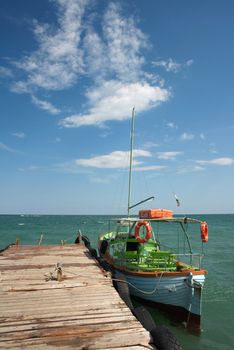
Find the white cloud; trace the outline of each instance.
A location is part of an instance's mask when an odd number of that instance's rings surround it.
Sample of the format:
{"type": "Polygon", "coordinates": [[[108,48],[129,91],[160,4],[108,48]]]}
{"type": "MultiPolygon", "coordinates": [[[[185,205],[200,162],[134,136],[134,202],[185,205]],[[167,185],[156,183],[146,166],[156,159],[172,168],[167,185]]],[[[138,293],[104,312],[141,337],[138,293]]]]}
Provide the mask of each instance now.
{"type": "Polygon", "coordinates": [[[180,166],[177,170],[177,174],[184,174],[194,172],[202,171],[206,168],[200,166],[200,165],[191,165],[187,166],[180,166]]]}
{"type": "Polygon", "coordinates": [[[77,162],[73,160],[71,161],[67,161],[63,163],[58,163],[53,165],[50,170],[61,173],[74,174],[85,174],[85,176],[87,175],[94,176],[94,171],[89,168],[84,167],[82,168],[75,163],[77,162]]]}
{"type": "Polygon", "coordinates": [[[204,167],[199,166],[195,166],[193,167],[194,171],[200,171],[204,170],[204,167]]]}
{"type": "Polygon", "coordinates": [[[146,149],[150,149],[155,147],[159,147],[159,144],[149,141],[145,143],[144,142],[143,148],[146,149]]]}
{"type": "Polygon", "coordinates": [[[76,83],[78,75],[82,74],[84,65],[83,60],[83,53],[80,47],[81,35],[83,30],[82,25],[82,19],[84,12],[89,0],[54,0],[53,3],[57,6],[58,14],[58,26],[46,24],[41,24],[34,20],[34,35],[38,45],[37,50],[26,56],[18,62],[14,62],[15,66],[25,74],[25,79],[16,82],[11,86],[11,91],[18,93],[27,93],[32,95],[32,102],[40,108],[50,113],[55,114],[60,113],[59,109],[55,107],[49,102],[43,100],[34,96],[40,94],[44,90],[62,90],[72,86],[76,83]]]}
{"type": "Polygon", "coordinates": [[[205,140],[205,136],[204,133],[200,133],[200,135],[199,135],[201,140],[205,140]]]}
{"type": "Polygon", "coordinates": [[[20,139],[25,138],[25,133],[23,132],[14,132],[10,135],[17,137],[18,138],[22,138],[20,139]]]}
{"type": "Polygon", "coordinates": [[[32,102],[41,109],[46,111],[50,113],[55,115],[60,113],[60,110],[54,106],[48,101],[40,100],[40,99],[33,95],[30,97],[32,98],[32,102]]]}
{"type": "MultiPolygon", "coordinates": [[[[130,151],[114,151],[109,154],[100,156],[93,157],[88,159],[79,159],[75,161],[75,164],[78,165],[86,167],[105,168],[113,169],[114,168],[128,168],[129,164],[130,151]]],[[[137,149],[133,151],[133,167],[134,166],[142,164],[142,162],[138,160],[134,159],[134,158],[139,157],[150,157],[152,156],[150,152],[143,150],[139,150],[137,149]]]]}
{"type": "Polygon", "coordinates": [[[158,152],[157,155],[158,159],[168,160],[172,160],[176,159],[177,155],[179,155],[183,154],[183,152],[173,151],[170,151],[166,152],[158,152]]]}
{"type": "Polygon", "coordinates": [[[33,165],[29,165],[29,166],[22,168],[23,167],[19,168],[18,167],[18,171],[24,172],[28,172],[28,171],[32,172],[44,170],[48,170],[49,169],[48,167],[40,166],[33,165]]]}
{"type": "Polygon", "coordinates": [[[137,172],[144,171],[158,171],[163,170],[168,167],[165,166],[153,165],[149,166],[147,166],[135,167],[133,169],[133,171],[139,171],[137,172]]]}
{"type": "Polygon", "coordinates": [[[167,72],[170,72],[177,73],[183,69],[183,68],[191,66],[193,64],[193,60],[191,59],[190,59],[183,63],[179,63],[177,62],[171,58],[170,58],[166,60],[162,60],[154,61],[152,62],[153,66],[160,67],[164,68],[167,72]]]}
{"type": "Polygon", "coordinates": [[[223,166],[232,165],[234,163],[234,159],[232,158],[226,157],[222,157],[224,158],[218,158],[210,160],[197,160],[196,163],[202,165],[212,165],[223,166]]]}
{"type": "Polygon", "coordinates": [[[81,114],[69,116],[63,119],[60,124],[66,127],[79,127],[83,125],[95,125],[102,126],[105,121],[112,120],[123,120],[131,117],[131,110],[134,105],[137,105],[137,112],[140,113],[156,106],[162,102],[167,101],[170,95],[168,91],[159,87],[155,87],[145,83],[125,83],[118,81],[105,81],[102,86],[94,88],[87,92],[87,97],[92,106],[87,114],[81,115],[81,114]]]}
{"type": "Polygon", "coordinates": [[[153,84],[156,84],[160,86],[160,87],[164,87],[165,85],[165,80],[159,75],[155,73],[154,74],[146,72],[144,72],[143,75],[145,79],[153,84]]]}
{"type": "Polygon", "coordinates": [[[22,154],[24,153],[16,149],[12,148],[1,142],[0,143],[0,150],[3,150],[11,153],[22,154]]]}
{"type": "Polygon", "coordinates": [[[86,59],[86,64],[85,68],[87,72],[90,76],[94,76],[96,73],[98,77],[105,77],[110,68],[108,63],[107,48],[101,37],[92,28],[88,28],[88,30],[84,38],[84,55],[86,59]]]}
{"type": "Polygon", "coordinates": [[[107,42],[107,48],[108,62],[115,73],[120,80],[134,80],[138,78],[142,71],[141,68],[144,62],[144,57],[140,53],[141,49],[147,47],[147,39],[146,37],[139,28],[137,28],[132,17],[125,17],[121,16],[121,11],[119,5],[111,1],[104,17],[103,26],[104,37],[107,42]]]}
{"type": "Polygon", "coordinates": [[[60,143],[62,141],[60,137],[57,137],[51,141],[51,143],[56,144],[60,143]]]}
{"type": "Polygon", "coordinates": [[[31,94],[30,88],[27,85],[24,81],[18,81],[14,83],[13,83],[11,87],[10,86],[10,91],[16,93],[21,94],[25,93],[27,94],[31,94]]]}
{"type": "Polygon", "coordinates": [[[141,78],[146,76],[142,68],[144,61],[144,57],[140,52],[147,47],[147,40],[145,35],[137,27],[132,17],[126,18],[121,15],[121,10],[118,4],[110,2],[105,13],[102,25],[103,33],[102,39],[95,31],[90,29],[85,37],[86,69],[94,78],[95,86],[86,92],[86,97],[89,102],[90,107],[86,113],[68,116],[63,119],[60,124],[65,127],[79,127],[83,125],[92,125],[103,126],[106,121],[111,120],[122,120],[130,118],[131,114],[130,112],[133,106],[137,105],[137,112],[145,111],[156,106],[160,103],[168,100],[170,96],[170,91],[160,86],[154,86],[141,78]]]}
{"type": "MultiPolygon", "coordinates": [[[[150,46],[146,35],[138,28],[133,16],[125,16],[119,4],[115,2],[108,2],[103,15],[100,13],[101,25],[96,31],[94,16],[90,16],[87,21],[86,10],[90,0],[53,0],[57,16],[57,22],[52,24],[41,24],[34,20],[34,34],[37,44],[37,49],[20,60],[15,65],[26,76],[11,86],[11,91],[18,93],[27,93],[31,95],[32,102],[39,108],[53,114],[57,114],[62,111],[42,96],[44,92],[63,90],[76,85],[81,77],[90,78],[93,87],[87,89],[85,97],[88,101],[86,111],[65,117],[60,124],[65,127],[78,127],[82,125],[95,125],[102,126],[107,120],[122,120],[130,117],[129,112],[135,104],[139,113],[154,107],[160,103],[168,100],[170,96],[170,91],[164,87],[163,80],[157,76],[147,73],[143,68],[145,63],[145,51],[150,46]]],[[[94,14],[89,9],[89,15],[94,14]]]]}
{"type": "Polygon", "coordinates": [[[167,122],[166,125],[167,127],[173,129],[177,129],[177,125],[173,122],[167,122]]]}
{"type": "Polygon", "coordinates": [[[140,76],[143,76],[142,67],[145,61],[144,57],[141,51],[149,46],[146,35],[137,27],[133,17],[127,17],[122,14],[120,5],[115,2],[109,2],[101,23],[102,32],[97,33],[94,28],[89,27],[84,38],[84,43],[86,70],[93,75],[101,76],[104,79],[110,79],[108,74],[111,74],[113,79],[124,81],[134,81],[138,80],[140,76]]]}
{"type": "Polygon", "coordinates": [[[190,134],[185,132],[180,136],[180,140],[183,141],[189,141],[194,139],[195,135],[194,134],[190,134]]]}
{"type": "Polygon", "coordinates": [[[28,170],[33,171],[41,170],[42,168],[42,167],[34,165],[30,165],[28,168],[28,170]]]}
{"type": "Polygon", "coordinates": [[[99,136],[104,139],[108,137],[113,133],[108,130],[102,130],[102,131],[99,136]]]}
{"type": "Polygon", "coordinates": [[[48,90],[60,90],[73,85],[77,77],[77,73],[81,72],[83,65],[82,54],[79,48],[80,39],[82,30],[82,19],[87,1],[83,0],[76,1],[74,0],[53,0],[59,6],[58,29],[47,24],[40,24],[34,20],[34,34],[38,44],[38,49],[28,56],[25,56],[21,61],[16,63],[17,67],[24,71],[28,77],[23,81],[18,82],[18,87],[20,82],[22,88],[29,90],[37,88],[42,88],[48,90]]]}
{"type": "Polygon", "coordinates": [[[209,152],[215,154],[219,153],[217,152],[215,143],[210,143],[209,146],[209,152]]]}
{"type": "Polygon", "coordinates": [[[110,174],[105,176],[99,177],[94,174],[93,173],[90,177],[89,175],[89,181],[93,183],[103,184],[107,184],[112,183],[117,179],[116,172],[115,174],[111,174],[110,176],[110,174]]]}
{"type": "Polygon", "coordinates": [[[12,71],[8,68],[1,66],[0,67],[0,78],[7,78],[12,77],[13,73],[12,75],[12,71]]]}

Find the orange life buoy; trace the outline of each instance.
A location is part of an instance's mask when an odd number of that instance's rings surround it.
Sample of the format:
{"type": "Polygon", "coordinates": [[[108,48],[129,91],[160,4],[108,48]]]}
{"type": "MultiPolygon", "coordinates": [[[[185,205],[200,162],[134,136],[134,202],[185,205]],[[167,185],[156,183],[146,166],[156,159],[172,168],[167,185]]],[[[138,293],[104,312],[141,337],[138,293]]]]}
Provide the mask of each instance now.
{"type": "Polygon", "coordinates": [[[201,236],[202,242],[207,243],[208,241],[208,224],[204,221],[202,222],[201,223],[200,228],[201,232],[201,236]]]}
{"type": "Polygon", "coordinates": [[[135,236],[136,240],[140,243],[144,243],[150,239],[151,235],[151,229],[150,225],[148,221],[138,221],[135,227],[135,236]],[[140,237],[140,230],[141,226],[144,226],[146,230],[146,232],[145,237],[140,237]]]}

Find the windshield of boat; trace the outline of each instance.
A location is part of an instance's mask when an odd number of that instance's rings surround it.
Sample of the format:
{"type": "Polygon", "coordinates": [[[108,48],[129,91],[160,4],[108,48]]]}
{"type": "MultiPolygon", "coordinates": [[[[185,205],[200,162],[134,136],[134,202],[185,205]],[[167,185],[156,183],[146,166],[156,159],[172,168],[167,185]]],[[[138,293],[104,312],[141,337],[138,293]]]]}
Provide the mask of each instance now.
{"type": "Polygon", "coordinates": [[[133,232],[133,228],[132,230],[134,224],[130,222],[120,222],[122,223],[118,223],[116,232],[116,236],[127,236],[131,235],[131,232],[133,232]]]}
{"type": "Polygon", "coordinates": [[[114,231],[115,232],[115,236],[116,238],[122,236],[120,237],[134,236],[134,228],[136,221],[129,220],[123,219],[119,219],[116,221],[110,221],[109,223],[110,231],[114,231]]]}

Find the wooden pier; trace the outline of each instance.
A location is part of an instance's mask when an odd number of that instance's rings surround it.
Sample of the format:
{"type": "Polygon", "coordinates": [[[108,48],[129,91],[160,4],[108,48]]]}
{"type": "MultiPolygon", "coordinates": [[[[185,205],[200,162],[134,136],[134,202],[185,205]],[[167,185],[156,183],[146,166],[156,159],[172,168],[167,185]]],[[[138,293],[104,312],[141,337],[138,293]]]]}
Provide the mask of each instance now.
{"type": "Polygon", "coordinates": [[[42,350],[55,349],[105,350],[109,349],[116,350],[137,350],[154,349],[153,345],[149,345],[150,335],[141,325],[132,314],[113,287],[110,279],[90,255],[88,250],[80,244],[64,245],[38,246],[12,246],[0,254],[0,349],[33,349],[42,350]]]}

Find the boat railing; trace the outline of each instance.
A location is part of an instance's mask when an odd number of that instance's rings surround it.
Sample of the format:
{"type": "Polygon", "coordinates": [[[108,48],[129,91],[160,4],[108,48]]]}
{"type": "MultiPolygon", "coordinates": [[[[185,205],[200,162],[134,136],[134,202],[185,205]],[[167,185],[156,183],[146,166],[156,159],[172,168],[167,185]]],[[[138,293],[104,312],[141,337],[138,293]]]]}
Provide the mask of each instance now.
{"type": "Polygon", "coordinates": [[[149,252],[145,251],[141,253],[134,251],[116,251],[114,255],[115,259],[116,265],[120,266],[124,266],[131,270],[148,271],[176,271],[177,266],[176,265],[176,256],[169,252],[153,251],[149,252]]]}
{"type": "Polygon", "coordinates": [[[201,265],[204,255],[199,253],[176,253],[177,260],[178,260],[181,267],[188,268],[192,268],[201,269],[201,265]]]}
{"type": "Polygon", "coordinates": [[[120,248],[113,251],[113,255],[115,260],[116,265],[122,267],[126,267],[130,269],[147,270],[153,270],[176,271],[184,269],[194,269],[196,270],[201,269],[201,266],[203,255],[198,253],[174,253],[167,251],[147,251],[145,250],[141,252],[133,251],[126,251],[120,248]]]}
{"type": "Polygon", "coordinates": [[[139,263],[139,256],[137,252],[135,251],[131,252],[121,251],[115,251],[114,253],[115,263],[120,267],[127,266],[132,268],[130,269],[135,269],[139,263]]]}

